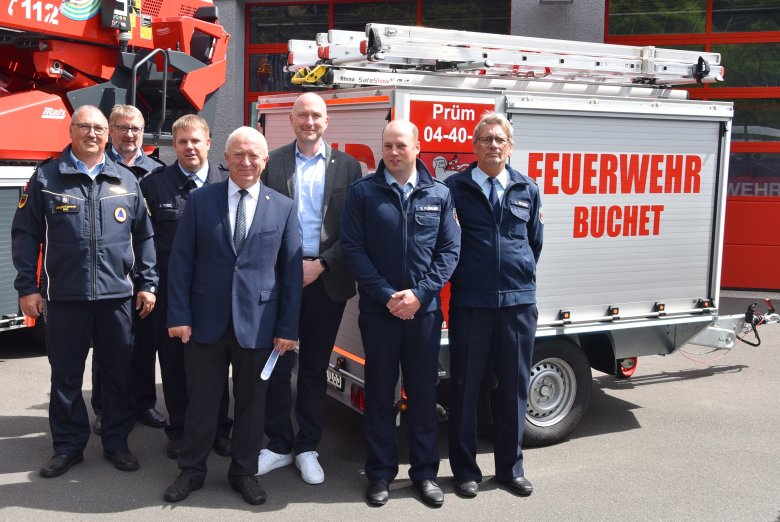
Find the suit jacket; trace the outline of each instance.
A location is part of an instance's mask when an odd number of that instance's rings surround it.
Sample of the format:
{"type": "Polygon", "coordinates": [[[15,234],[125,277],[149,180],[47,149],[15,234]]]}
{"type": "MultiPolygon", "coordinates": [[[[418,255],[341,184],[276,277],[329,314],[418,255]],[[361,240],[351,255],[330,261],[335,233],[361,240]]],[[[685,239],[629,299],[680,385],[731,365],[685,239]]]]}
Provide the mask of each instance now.
{"type": "Polygon", "coordinates": [[[261,184],[257,208],[241,256],[236,256],[229,219],[228,200],[228,181],[202,187],[191,193],[175,235],[169,261],[169,295],[168,326],[192,326],[192,340],[205,344],[215,343],[222,337],[231,319],[237,340],[243,348],[266,348],[271,346],[274,337],[297,340],[302,287],[302,255],[298,221],[293,201],[261,184]]]}
{"type": "MultiPolygon", "coordinates": [[[[323,210],[323,218],[320,237],[320,254],[329,268],[320,276],[327,294],[334,301],[342,303],[356,294],[354,278],[343,263],[340,245],[340,230],[341,216],[349,186],[362,176],[362,170],[357,160],[342,152],[334,149],[326,143],[326,165],[323,210]]],[[[264,172],[261,177],[264,184],[295,201],[296,197],[295,188],[295,141],[271,152],[264,172]]]]}

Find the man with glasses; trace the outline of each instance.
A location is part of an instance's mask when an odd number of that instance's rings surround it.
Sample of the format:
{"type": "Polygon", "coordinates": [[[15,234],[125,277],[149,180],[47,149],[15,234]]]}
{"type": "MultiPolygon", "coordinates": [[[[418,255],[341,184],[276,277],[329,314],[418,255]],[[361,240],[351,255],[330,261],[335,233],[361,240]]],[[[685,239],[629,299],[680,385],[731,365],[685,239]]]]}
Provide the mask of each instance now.
{"type": "Polygon", "coordinates": [[[507,163],[513,147],[513,130],[507,119],[499,114],[485,113],[474,130],[473,141],[477,162],[463,172],[449,177],[446,181],[453,197],[462,233],[461,257],[451,280],[449,337],[451,361],[452,393],[449,423],[449,456],[458,495],[469,498],[477,495],[482,473],[477,463],[476,412],[480,388],[487,371],[493,371],[497,380],[494,443],[495,478],[508,490],[519,496],[529,496],[534,488],[525,477],[521,447],[537,318],[535,273],[542,246],[543,221],[539,191],[534,181],[511,168],[507,163]]]}
{"type": "MultiPolygon", "coordinates": [[[[128,167],[133,171],[139,182],[154,170],[166,166],[161,162],[145,154],[142,147],[143,143],[144,121],[143,115],[136,107],[129,105],[115,105],[109,117],[109,133],[111,145],[106,152],[111,159],[128,167]]],[[[156,428],[163,428],[166,424],[165,418],[156,410],[155,357],[156,350],[153,336],[152,317],[143,320],[136,316],[134,325],[133,372],[133,386],[138,417],[144,424],[156,428]]],[[[93,356],[92,369],[92,391],[91,404],[96,416],[92,430],[99,436],[102,429],[102,380],[97,358],[93,356]]]]}
{"type": "Polygon", "coordinates": [[[89,419],[81,389],[85,362],[91,341],[103,376],[104,403],[102,439],[104,454],[118,470],[137,471],[140,463],[128,448],[127,440],[137,418],[132,392],[132,307],[144,318],[154,308],[157,279],[151,222],[136,178],[127,168],[110,160],[104,152],[108,137],[108,122],[100,110],[92,106],[81,106],[74,112],[70,129],[71,143],[58,159],[47,161],[39,165],[21,195],[12,226],[12,255],[17,274],[15,285],[20,297],[20,308],[27,317],[39,317],[43,312],[46,299],[47,351],[52,372],[49,417],[55,455],[39,472],[44,477],[60,476],[81,461],[90,434],[89,419]],[[40,251],[43,255],[40,281],[38,275],[38,260],[40,251]]]}

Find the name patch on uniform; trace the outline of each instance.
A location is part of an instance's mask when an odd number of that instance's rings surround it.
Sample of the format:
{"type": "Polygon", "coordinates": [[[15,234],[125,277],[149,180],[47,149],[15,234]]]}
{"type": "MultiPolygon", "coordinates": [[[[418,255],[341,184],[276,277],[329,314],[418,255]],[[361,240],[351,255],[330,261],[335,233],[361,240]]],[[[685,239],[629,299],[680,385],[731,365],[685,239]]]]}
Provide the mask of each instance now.
{"type": "Polygon", "coordinates": [[[64,202],[56,205],[53,208],[53,213],[77,213],[80,211],[78,205],[76,204],[64,202]]]}
{"type": "Polygon", "coordinates": [[[119,194],[126,194],[127,190],[120,186],[111,186],[110,188],[109,186],[109,191],[119,194]]]}
{"type": "Polygon", "coordinates": [[[512,200],[511,199],[510,204],[521,207],[525,208],[529,208],[529,203],[525,201],[519,200],[512,200]]]}
{"type": "Polygon", "coordinates": [[[127,211],[123,207],[119,207],[115,209],[114,213],[114,217],[117,222],[122,223],[126,221],[127,217],[127,211]]]}
{"type": "Polygon", "coordinates": [[[25,206],[28,200],[28,194],[24,193],[20,195],[20,198],[18,204],[18,208],[21,209],[25,206]]]}
{"type": "Polygon", "coordinates": [[[423,206],[417,207],[416,211],[425,211],[440,212],[441,209],[440,206],[434,206],[436,205],[432,206],[423,206]]]}

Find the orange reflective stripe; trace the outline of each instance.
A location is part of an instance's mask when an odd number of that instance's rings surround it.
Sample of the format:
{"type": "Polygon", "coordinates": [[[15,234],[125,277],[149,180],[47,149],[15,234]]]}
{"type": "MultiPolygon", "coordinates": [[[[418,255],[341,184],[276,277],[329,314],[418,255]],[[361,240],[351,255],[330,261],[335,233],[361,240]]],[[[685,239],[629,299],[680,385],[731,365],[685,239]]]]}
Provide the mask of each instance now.
{"type": "Polygon", "coordinates": [[[333,349],[335,352],[343,356],[356,362],[361,365],[365,366],[365,359],[359,357],[337,346],[334,346],[333,349]]]}

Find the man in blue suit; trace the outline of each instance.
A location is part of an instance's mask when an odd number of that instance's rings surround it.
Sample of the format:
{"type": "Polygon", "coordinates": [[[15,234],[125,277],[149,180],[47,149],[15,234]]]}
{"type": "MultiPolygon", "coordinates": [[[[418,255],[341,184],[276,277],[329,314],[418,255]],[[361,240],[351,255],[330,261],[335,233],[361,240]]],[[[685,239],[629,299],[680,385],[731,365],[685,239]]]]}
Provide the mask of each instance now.
{"type": "Polygon", "coordinates": [[[233,368],[234,422],[231,459],[228,476],[231,486],[251,505],[263,504],[266,497],[255,476],[262,437],[267,382],[260,379],[261,370],[274,347],[281,352],[292,350],[297,337],[302,283],[302,258],[299,224],[292,200],[264,186],[259,180],[268,158],[267,141],[257,130],[242,126],[228,137],[225,154],[230,173],[228,181],[206,186],[192,193],[179,223],[169,260],[169,299],[168,318],[169,334],[185,343],[184,357],[189,403],[185,417],[182,447],[178,462],[181,474],[165,491],[165,500],[178,503],[203,485],[207,472],[206,461],[216,434],[219,404],[229,365],[233,368]]]}

